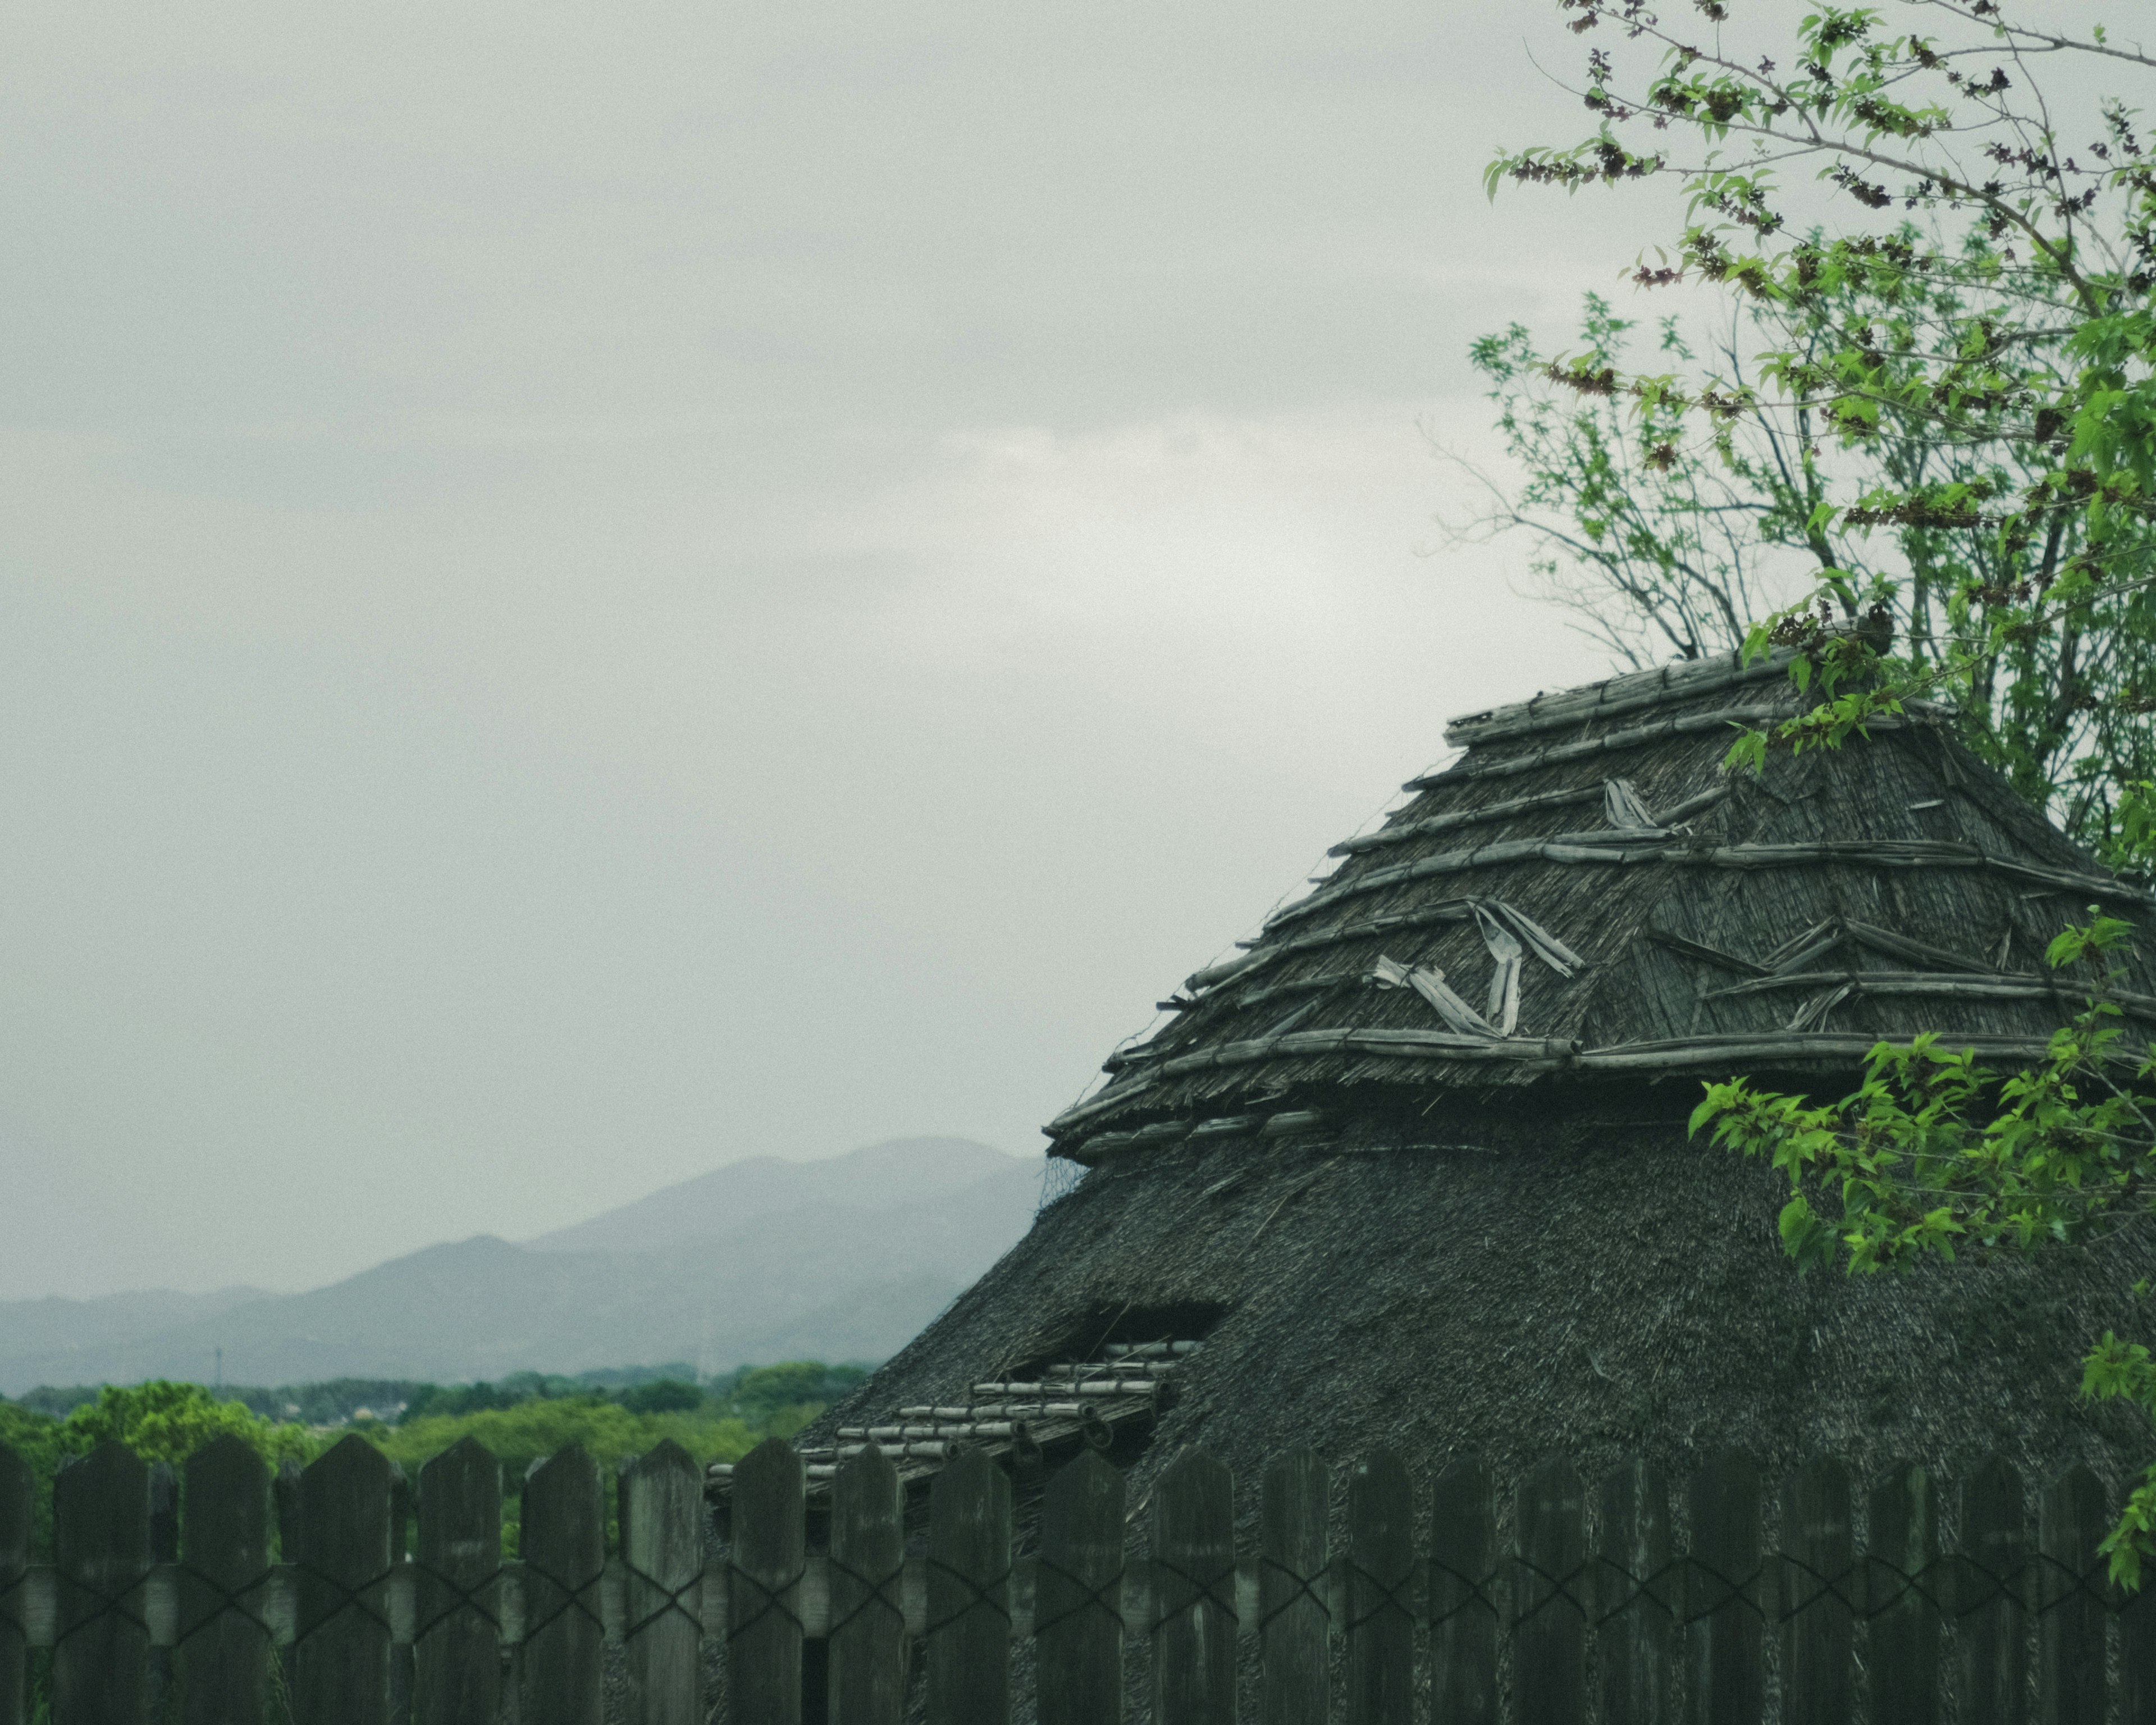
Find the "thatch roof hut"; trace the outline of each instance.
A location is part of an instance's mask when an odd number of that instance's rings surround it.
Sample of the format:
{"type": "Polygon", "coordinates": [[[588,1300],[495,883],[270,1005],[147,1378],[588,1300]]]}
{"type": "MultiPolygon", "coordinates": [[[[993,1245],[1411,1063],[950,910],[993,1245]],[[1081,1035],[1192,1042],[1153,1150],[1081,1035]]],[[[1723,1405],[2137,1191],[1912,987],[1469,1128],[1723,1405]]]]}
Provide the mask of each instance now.
{"type": "MultiPolygon", "coordinates": [[[[1957,742],[1943,715],[1916,712],[1843,749],[1774,755],[1762,775],[1723,772],[1732,727],[1786,714],[1796,699],[1782,665],[1718,658],[1676,665],[1458,719],[1445,734],[1464,753],[1423,778],[1381,829],[1337,845],[1337,871],[1272,916],[1240,955],[1191,975],[1161,1034],[1110,1059],[1108,1084],[1049,1125],[1054,1154],[1088,1168],[1017,1247],[821,1428],[826,1442],[885,1441],[926,1473],[953,1436],[1009,1445],[1105,1434],[1143,1479],[1186,1442],[1201,1442],[1249,1478],[1270,1454],[1306,1441],[1338,1462],[1385,1443],[1426,1471],[1474,1450],[1507,1473],[1563,1450],[1589,1475],[1636,1450],[1683,1471],[1714,1450],[1746,1449],[1770,1469],[1835,1452],[1863,1473],[1902,1459],[1952,1467],[2000,1449],[2042,1478],[2077,1457],[2116,1481],[2145,1457],[2136,1418],[2078,1402],[2078,1358],[2102,1328],[2139,1324],[2128,1289],[2156,1267],[2147,1230],[2030,1261],[1933,1268],[1907,1276],[1799,1278],[1779,1250],[1771,1174],[1686,1135],[1701,1080],[1741,1073],[1838,1096],[1874,1042],[1934,1029],[2004,1063],[2036,1053],[2079,999],[2046,969],[2046,942],[2092,902],[2156,931],[2148,896],[2100,870],[1957,742]],[[1142,1363],[1164,1388],[1124,1381],[1142,1363]]],[[[2156,942],[2144,942],[2123,978],[2130,1029],[2156,1032],[2156,942]]]]}

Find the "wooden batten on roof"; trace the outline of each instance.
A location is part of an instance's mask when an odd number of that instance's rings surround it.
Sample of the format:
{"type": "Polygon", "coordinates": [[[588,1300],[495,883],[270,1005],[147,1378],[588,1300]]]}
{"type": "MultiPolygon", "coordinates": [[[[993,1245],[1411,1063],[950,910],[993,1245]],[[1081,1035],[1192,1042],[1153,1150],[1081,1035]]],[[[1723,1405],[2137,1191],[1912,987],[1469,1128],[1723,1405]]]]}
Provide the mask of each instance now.
{"type": "MultiPolygon", "coordinates": [[[[2156,929],[2148,894],[2102,870],[1955,742],[1942,711],[1917,706],[1838,750],[1772,754],[1762,775],[1723,770],[1735,727],[1765,725],[1798,709],[1784,651],[1747,666],[1732,655],[1659,668],[1463,717],[1445,733],[1466,754],[1409,784],[1414,796],[1378,829],[1336,845],[1337,872],[1272,916],[1244,952],[1191,974],[1173,1020],[1149,1041],[1111,1057],[1109,1086],[1049,1125],[1054,1153],[1079,1160],[1247,1127],[1247,1122],[1446,1090],[1476,1095],[1578,1077],[1853,1069],[1876,1041],[1933,1029],[1991,1060],[2030,1058],[2081,999],[2080,978],[2053,975],[2043,958],[2050,938],[2092,902],[2156,929]]],[[[2128,958],[2116,997],[2130,1024],[2156,1022],[2156,940],[2128,958]]]]}

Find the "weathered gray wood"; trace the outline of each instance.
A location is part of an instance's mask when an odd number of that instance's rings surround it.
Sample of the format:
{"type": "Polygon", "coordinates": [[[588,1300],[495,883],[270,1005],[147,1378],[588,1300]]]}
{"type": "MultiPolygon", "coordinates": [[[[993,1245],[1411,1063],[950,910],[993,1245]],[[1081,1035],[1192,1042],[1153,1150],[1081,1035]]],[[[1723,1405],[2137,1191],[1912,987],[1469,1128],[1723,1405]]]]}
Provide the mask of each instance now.
{"type": "Polygon", "coordinates": [[[130,1450],[109,1442],[80,1460],[62,1466],[54,1487],[54,1535],[58,1584],[58,1638],[52,1658],[52,1714],[54,1725],[141,1725],[147,1719],[149,1635],[142,1620],[141,1583],[151,1565],[149,1470],[130,1450]]]}
{"type": "Polygon", "coordinates": [[[1124,1700],[1123,1628],[1119,1594],[1125,1555],[1125,1493],[1122,1474],[1089,1446],[1050,1478],[1044,1494],[1035,1610],[1038,1709],[1042,1725],[1114,1725],[1122,1718],[1124,1700]]]}
{"type": "Polygon", "coordinates": [[[1958,1568],[1958,1628],[1960,1719],[1967,1725],[2025,1725],[2027,1716],[2029,1547],[2023,1483],[2012,1465],[1996,1455],[1985,1461],[1962,1486],[1962,1558],[1958,1568]]]}
{"type": "Polygon", "coordinates": [[[1452,1725],[1494,1725],[1498,1717],[1496,1574],[1493,1495],[1488,1473],[1478,1459],[1455,1462],[1436,1480],[1432,1494],[1432,1543],[1429,1606],[1431,1619],[1433,1717],[1452,1725]]]}
{"type": "MultiPolygon", "coordinates": [[[[629,1718],[636,1725],[703,1725],[700,1594],[705,1563],[701,1470],[684,1449],[669,1439],[621,1469],[619,1481],[619,1516],[625,1586],[625,1661],[629,1718]]],[[[783,1542],[788,1526],[794,1559],[789,1575],[798,1576],[801,1545],[799,1463],[779,1444],[793,1479],[791,1520],[770,1490],[768,1457],[750,1473],[747,1486],[757,1538],[783,1542]]],[[[782,1584],[778,1589],[788,1609],[773,1611],[767,1620],[791,1635],[793,1680],[783,1694],[769,1687],[752,1691],[763,1712],[746,1707],[740,1687],[734,1690],[739,1717],[767,1719],[773,1725],[795,1725],[798,1717],[798,1627],[791,1610],[794,1589],[782,1584]]],[[[737,1469],[737,1561],[739,1564],[743,1478],[737,1469]]],[[[734,1641],[737,1674],[742,1645],[762,1646],[754,1629],[734,1641]]],[[[762,1561],[768,1553],[758,1553],[750,1575],[770,1578],[762,1561]]],[[[773,1447],[768,1443],[744,1460],[743,1467],[773,1447]]]]}
{"type": "Polygon", "coordinates": [[[603,1647],[600,1594],[606,1555],[604,1491],[597,1463],[581,1446],[572,1445],[531,1466],[523,1491],[519,1550],[524,1569],[526,1637],[519,1651],[520,1725],[602,1725],[603,1647]]]}
{"type": "Polygon", "coordinates": [[[1675,1643],[1674,1593],[1667,1486],[1661,1467],[1637,1457],[1606,1476],[1599,1486],[1594,1564],[1598,1615],[1597,1654],[1603,1725],[1671,1725],[1673,1713],[1671,1678],[1675,1643]]]}
{"type": "Polygon", "coordinates": [[[500,1461],[473,1437],[467,1436],[423,1466],[418,1476],[413,1719],[415,1725],[453,1725],[493,1720],[498,1707],[501,1660],[496,1596],[501,1563],[501,1488],[500,1461]]]}
{"type": "MultiPolygon", "coordinates": [[[[149,1522],[151,1556],[153,1565],[169,1565],[177,1563],[179,1484],[170,1461],[159,1461],[149,1469],[149,1522]]],[[[146,1594],[144,1615],[150,1626],[151,1642],[146,1664],[147,1701],[151,1717],[161,1721],[170,1718],[177,1704],[173,1650],[168,1640],[172,1630],[151,1613],[146,1594]]]]}
{"type": "Polygon", "coordinates": [[[1272,1462],[1264,1475],[1261,1502],[1260,1589],[1261,1651],[1260,1725],[1326,1725],[1329,1707],[1328,1609],[1324,1592],[1328,1554],[1329,1469],[1314,1450],[1306,1446],[1291,1450],[1272,1462]]]}
{"type": "Polygon", "coordinates": [[[34,1475],[29,1463],[8,1445],[0,1443],[0,1725],[22,1725],[28,1712],[28,1647],[21,1617],[24,1576],[29,1559],[34,1530],[34,1475]]]}
{"type": "Polygon", "coordinates": [[[1409,1725],[1414,1705],[1414,1634],[1419,1600],[1415,1597],[1414,1505],[1412,1482],[1401,1459],[1389,1450],[1378,1450],[1356,1466],[1350,1476],[1348,1497],[1349,1546],[1348,1715],[1350,1725],[1409,1725]]]}
{"type": "Polygon", "coordinates": [[[1873,1489],[1869,1498],[1869,1551],[1865,1599],[1870,1617],[1866,1668],[1870,1674],[1871,1717],[1900,1725],[1936,1725],[1941,1716],[1941,1590],[1946,1572],[1939,1562],[1938,1491],[1933,1475],[1922,1466],[1907,1463],[1889,1471],[1873,1489]]]}
{"type": "Polygon", "coordinates": [[[254,1449],[229,1433],[198,1450],[185,1464],[186,1517],[182,1530],[182,1563],[177,1589],[178,1671],[183,1725],[260,1725],[267,1702],[270,1642],[262,1620],[270,1559],[269,1471],[254,1449]]]}
{"type": "Polygon", "coordinates": [[[967,1446],[939,1473],[932,1486],[927,1555],[927,1718],[929,1725],[1002,1725],[1009,1717],[1009,1576],[1012,1561],[1011,1490],[1007,1476],[982,1450],[967,1446]]]}
{"type": "Polygon", "coordinates": [[[1852,1491],[1848,1470],[1840,1461],[1828,1456],[1810,1461],[1787,1477],[1781,1492],[1780,1649],[1784,1725],[1849,1725],[1855,1706],[1855,1617],[1852,1593],[1856,1581],[1852,1517],[1852,1491]]]}
{"type": "Polygon", "coordinates": [[[907,1646],[901,1584],[904,1559],[903,1493],[895,1463],[873,1447],[855,1456],[840,1468],[833,1484],[830,1527],[831,1625],[828,1660],[829,1725],[899,1725],[904,1709],[907,1646]]]}
{"type": "Polygon", "coordinates": [[[1225,1466],[1200,1450],[1183,1453],[1160,1476],[1154,1487],[1151,1535],[1153,1564],[1152,1686],[1156,1725],[1234,1725],[1236,1675],[1232,1476],[1225,1466]]]}
{"type": "Polygon", "coordinates": [[[2041,1725],[2103,1725],[2108,1696],[2105,1666],[2106,1568],[2097,1549],[2107,1529],[2108,1508],[2104,1486],[2085,1465],[2076,1464],[2045,1492],[2039,1517],[2043,1589],[2039,1640],[2038,1717],[2041,1725]]]}
{"type": "Polygon", "coordinates": [[[309,1725],[383,1725],[389,1705],[390,1631],[387,1616],[387,1585],[391,1562],[392,1466],[378,1450],[356,1435],[346,1437],[300,1474],[294,1507],[296,1526],[287,1538],[287,1558],[297,1567],[297,1635],[293,1684],[294,1717],[309,1725]]]}
{"type": "Polygon", "coordinates": [[[1686,1717],[1691,1725],[1759,1725],[1763,1702],[1763,1623],[1758,1600],[1760,1580],[1760,1482],[1757,1466],[1748,1456],[1725,1454],[1712,1460],[1690,1483],[1687,1497],[1691,1529],[1691,1553],[1684,1579],[1689,1673],[1686,1717]]]}
{"type": "Polygon", "coordinates": [[[1519,1725],[1583,1725],[1587,1716],[1584,1616],[1581,1602],[1585,1580],[1584,1490],[1570,1461],[1557,1456],[1545,1461],[1521,1486],[1517,1495],[1513,1590],[1515,1676],[1519,1725]]]}

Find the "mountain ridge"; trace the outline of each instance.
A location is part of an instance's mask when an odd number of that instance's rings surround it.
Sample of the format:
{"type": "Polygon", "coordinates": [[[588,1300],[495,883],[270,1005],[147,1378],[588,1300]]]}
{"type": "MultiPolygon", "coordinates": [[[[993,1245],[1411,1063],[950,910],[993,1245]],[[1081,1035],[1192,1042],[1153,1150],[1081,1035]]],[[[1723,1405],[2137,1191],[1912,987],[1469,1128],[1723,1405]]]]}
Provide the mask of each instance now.
{"type": "Polygon", "coordinates": [[[432,1244],[321,1287],[285,1296],[240,1288],[207,1296],[121,1295],[85,1302],[39,1301],[0,1307],[0,1395],[39,1385],[136,1381],[157,1375],[206,1380],[222,1348],[225,1380],[270,1384],[370,1375],[464,1381],[525,1370],[568,1372],[670,1359],[692,1359],[708,1373],[780,1358],[880,1358],[895,1351],[1025,1232],[1037,1201],[1040,1166],[963,1139],[890,1140],[819,1164],[750,1158],[521,1245],[489,1234],[432,1244]],[[593,1237],[629,1243],[596,1249],[578,1243],[593,1237]],[[732,1202],[726,1176],[746,1170],[732,1202]]]}

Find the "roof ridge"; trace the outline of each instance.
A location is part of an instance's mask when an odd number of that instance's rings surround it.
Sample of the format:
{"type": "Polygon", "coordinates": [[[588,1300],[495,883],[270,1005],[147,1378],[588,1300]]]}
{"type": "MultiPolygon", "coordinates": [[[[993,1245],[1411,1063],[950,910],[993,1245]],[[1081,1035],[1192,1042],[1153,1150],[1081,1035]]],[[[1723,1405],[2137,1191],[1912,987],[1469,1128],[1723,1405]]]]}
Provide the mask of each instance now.
{"type": "Polygon", "coordinates": [[[1644,671],[1634,672],[1459,716],[1448,722],[1444,739],[1450,747],[1467,747],[1575,726],[1596,718],[1615,716],[1782,675],[1797,649],[1781,646],[1747,664],[1735,651],[1693,660],[1675,661],[1644,671]]]}

